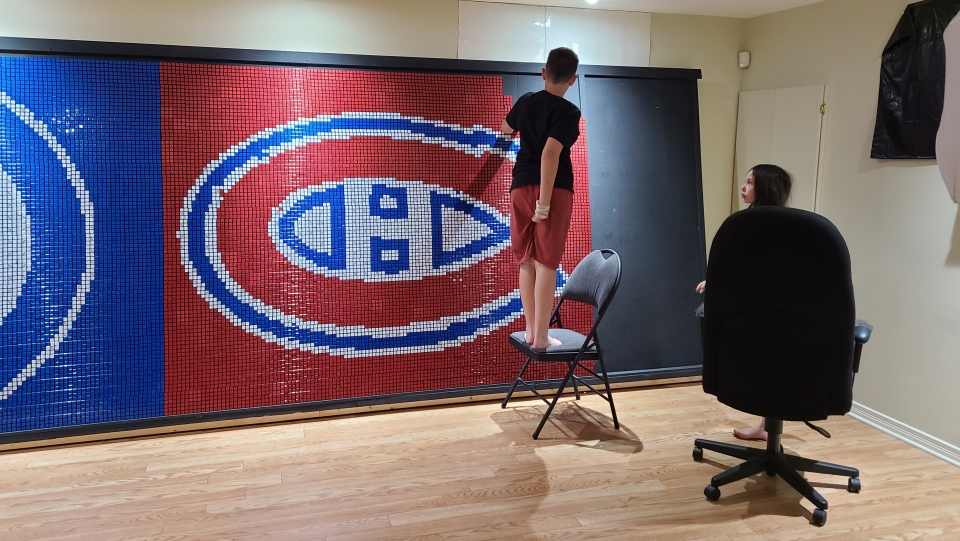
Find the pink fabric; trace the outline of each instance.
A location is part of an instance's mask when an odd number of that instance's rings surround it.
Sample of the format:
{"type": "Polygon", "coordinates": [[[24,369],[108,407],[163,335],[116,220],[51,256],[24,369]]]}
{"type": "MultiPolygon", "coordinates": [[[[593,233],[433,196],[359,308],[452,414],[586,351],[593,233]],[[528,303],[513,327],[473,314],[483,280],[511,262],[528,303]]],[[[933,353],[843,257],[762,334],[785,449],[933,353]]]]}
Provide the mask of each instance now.
{"type": "Polygon", "coordinates": [[[937,164],[952,200],[957,204],[960,199],[960,16],[956,16],[943,33],[946,55],[946,72],[944,92],[944,106],[937,136],[936,147],[937,164]]]}
{"type": "Polygon", "coordinates": [[[511,239],[513,251],[518,264],[531,258],[549,268],[558,269],[563,254],[571,218],[573,202],[573,191],[555,187],[552,193],[548,219],[538,222],[532,221],[540,190],[539,185],[525,185],[510,191],[512,209],[511,216],[511,239]]]}

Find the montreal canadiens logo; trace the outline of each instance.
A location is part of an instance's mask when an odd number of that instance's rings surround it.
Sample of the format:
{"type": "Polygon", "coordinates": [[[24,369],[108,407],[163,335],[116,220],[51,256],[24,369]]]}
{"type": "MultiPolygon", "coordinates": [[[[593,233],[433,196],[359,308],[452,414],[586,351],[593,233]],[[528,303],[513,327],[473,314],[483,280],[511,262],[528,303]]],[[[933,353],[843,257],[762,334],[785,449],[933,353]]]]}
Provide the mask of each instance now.
{"type": "Polygon", "coordinates": [[[509,244],[509,221],[493,208],[456,191],[416,182],[362,178],[345,180],[341,183],[314,186],[291,194],[274,212],[268,230],[279,251],[292,263],[315,273],[343,278],[359,278],[365,281],[415,280],[460,269],[499,252],[509,244]],[[365,209],[363,214],[347,217],[350,209],[365,209]],[[429,215],[416,210],[429,208],[429,215]]]}
{"type": "MultiPolygon", "coordinates": [[[[317,320],[262,299],[233,275],[222,251],[227,233],[218,230],[218,217],[231,194],[255,170],[286,153],[326,142],[366,138],[382,138],[437,146],[475,158],[492,155],[515,161],[518,143],[495,131],[478,126],[466,127],[391,113],[359,113],[301,119],[256,134],[225,152],[206,167],[185,198],[180,217],[181,262],[200,296],[214,309],[240,328],[269,342],[309,352],[358,357],[442,350],[469,342],[515,320],[522,312],[518,290],[511,290],[467,310],[388,326],[345,324],[317,320]]],[[[287,263],[322,280],[329,279],[358,282],[372,286],[401,282],[415,282],[460,271],[495,256],[509,246],[509,219],[492,206],[454,189],[415,180],[376,176],[323,179],[298,187],[271,206],[268,223],[252,225],[266,228],[272,247],[287,263]]],[[[346,298],[341,309],[350,311],[352,299],[346,298]]]]}
{"type": "Polygon", "coordinates": [[[2,359],[0,400],[7,399],[48,360],[54,356],[69,333],[86,301],[94,275],[94,211],[83,180],[68,154],[43,122],[4,92],[0,92],[0,258],[4,262],[0,274],[0,323],[2,359]]]}

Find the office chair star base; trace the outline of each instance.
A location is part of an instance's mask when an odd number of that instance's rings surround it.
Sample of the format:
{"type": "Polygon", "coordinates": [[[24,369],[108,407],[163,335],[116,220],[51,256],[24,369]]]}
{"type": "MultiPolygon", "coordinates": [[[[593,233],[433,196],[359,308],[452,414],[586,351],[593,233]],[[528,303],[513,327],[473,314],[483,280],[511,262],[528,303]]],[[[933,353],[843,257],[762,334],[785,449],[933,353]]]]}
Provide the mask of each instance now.
{"type": "Polygon", "coordinates": [[[743,459],[744,462],[713,477],[710,484],[703,491],[708,500],[715,501],[720,497],[719,487],[764,471],[771,476],[779,475],[798,492],[817,507],[813,514],[812,523],[818,526],[825,524],[828,503],[799,472],[809,472],[845,476],[849,477],[847,488],[848,492],[860,492],[859,471],[855,468],[784,454],[781,442],[783,420],[766,418],[765,422],[768,438],[766,449],[762,449],[701,439],[696,439],[693,454],[694,461],[702,461],[704,449],[743,459]]]}

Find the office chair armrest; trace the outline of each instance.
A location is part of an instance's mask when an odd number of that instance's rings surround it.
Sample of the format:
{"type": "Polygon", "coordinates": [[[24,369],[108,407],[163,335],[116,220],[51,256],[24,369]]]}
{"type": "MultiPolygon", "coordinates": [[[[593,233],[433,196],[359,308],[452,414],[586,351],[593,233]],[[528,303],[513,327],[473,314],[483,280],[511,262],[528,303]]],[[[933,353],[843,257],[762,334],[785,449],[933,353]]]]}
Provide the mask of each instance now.
{"type": "Polygon", "coordinates": [[[854,335],[855,345],[853,365],[853,373],[855,374],[859,372],[859,367],[863,344],[867,342],[872,334],[873,326],[866,321],[858,320],[855,322],[854,335]]]}
{"type": "Polygon", "coordinates": [[[870,323],[860,320],[855,321],[854,336],[855,341],[859,344],[864,344],[869,340],[874,327],[870,323]]]}

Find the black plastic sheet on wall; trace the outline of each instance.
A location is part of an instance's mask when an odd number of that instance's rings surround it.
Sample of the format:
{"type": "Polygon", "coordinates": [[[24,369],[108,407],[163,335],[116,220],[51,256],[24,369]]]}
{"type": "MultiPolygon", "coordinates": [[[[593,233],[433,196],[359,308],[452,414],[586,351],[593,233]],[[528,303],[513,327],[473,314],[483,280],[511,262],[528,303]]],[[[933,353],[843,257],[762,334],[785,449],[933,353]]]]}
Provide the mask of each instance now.
{"type": "Polygon", "coordinates": [[[876,123],[871,153],[871,158],[892,159],[917,158],[935,159],[935,143],[943,107],[945,68],[944,30],[960,10],[960,0],[925,0],[907,6],[883,51],[876,123]]]}

